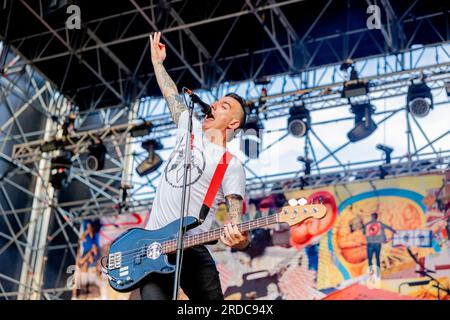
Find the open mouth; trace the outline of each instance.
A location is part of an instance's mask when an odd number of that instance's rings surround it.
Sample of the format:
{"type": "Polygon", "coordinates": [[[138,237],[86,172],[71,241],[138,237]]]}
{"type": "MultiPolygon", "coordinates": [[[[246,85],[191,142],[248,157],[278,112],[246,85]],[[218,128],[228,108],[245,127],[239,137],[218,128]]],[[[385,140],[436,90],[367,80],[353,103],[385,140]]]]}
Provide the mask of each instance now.
{"type": "Polygon", "coordinates": [[[206,114],[205,120],[214,120],[215,119],[213,115],[212,114],[208,114],[207,116],[206,114]]]}

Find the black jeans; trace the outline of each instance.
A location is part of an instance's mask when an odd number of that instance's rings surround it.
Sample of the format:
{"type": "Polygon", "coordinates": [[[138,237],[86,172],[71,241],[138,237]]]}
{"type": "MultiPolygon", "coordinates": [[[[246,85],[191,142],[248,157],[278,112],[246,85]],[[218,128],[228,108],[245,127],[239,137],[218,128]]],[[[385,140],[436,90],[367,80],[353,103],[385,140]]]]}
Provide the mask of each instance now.
{"type": "MultiPolygon", "coordinates": [[[[222,300],[224,299],[219,277],[219,273],[216,268],[214,260],[205,246],[195,246],[184,251],[180,282],[181,287],[190,300],[222,300]]],[[[171,300],[173,296],[174,273],[168,274],[161,274],[153,273],[140,288],[140,292],[142,300],[171,300]]],[[[172,255],[168,257],[171,263],[175,263],[175,255],[172,255]]]]}

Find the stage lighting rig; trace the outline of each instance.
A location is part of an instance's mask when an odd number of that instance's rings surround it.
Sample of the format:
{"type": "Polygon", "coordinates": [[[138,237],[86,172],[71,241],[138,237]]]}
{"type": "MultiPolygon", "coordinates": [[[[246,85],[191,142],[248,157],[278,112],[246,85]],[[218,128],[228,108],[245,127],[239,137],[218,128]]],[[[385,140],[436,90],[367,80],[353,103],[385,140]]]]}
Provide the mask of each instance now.
{"type": "Polygon", "coordinates": [[[430,89],[422,79],[421,79],[420,83],[413,83],[409,86],[407,96],[407,104],[409,112],[416,117],[423,117],[427,116],[431,109],[433,109],[433,97],[430,89]]]}
{"type": "Polygon", "coordinates": [[[288,119],[288,132],[295,137],[301,137],[305,136],[310,127],[310,113],[308,109],[302,104],[300,105],[295,105],[290,108],[289,112],[290,116],[288,119]]]}
{"type": "Polygon", "coordinates": [[[70,112],[69,116],[67,117],[63,123],[62,128],[63,133],[63,137],[66,137],[74,133],[76,129],[75,126],[76,117],[76,113],[74,112],[70,112]]]}
{"type": "Polygon", "coordinates": [[[141,124],[137,125],[136,125],[131,129],[130,134],[133,137],[141,137],[147,135],[151,132],[152,127],[152,123],[149,121],[143,121],[141,124]]]}
{"type": "Polygon", "coordinates": [[[353,129],[347,134],[348,138],[351,142],[355,142],[363,139],[367,137],[371,134],[377,129],[377,124],[372,120],[372,115],[375,109],[375,107],[369,103],[364,103],[360,104],[351,104],[351,110],[355,115],[355,125],[353,129]]]}
{"type": "Polygon", "coordinates": [[[107,150],[101,139],[98,137],[91,141],[91,145],[88,148],[89,152],[88,156],[86,160],[86,168],[89,170],[95,171],[102,170],[104,167],[107,150]]]}
{"type": "Polygon", "coordinates": [[[136,167],[136,171],[141,177],[149,174],[157,170],[162,164],[162,160],[160,156],[153,151],[163,149],[163,145],[159,141],[152,139],[149,140],[143,141],[141,145],[143,149],[147,150],[148,154],[147,158],[141,163],[136,167]]]}
{"type": "Polygon", "coordinates": [[[340,70],[344,71],[348,71],[350,68],[350,75],[349,80],[344,82],[344,85],[342,91],[342,97],[348,99],[354,97],[366,95],[369,93],[369,84],[367,81],[358,79],[360,78],[351,59],[348,59],[341,65],[340,70]]]}
{"type": "Polygon", "coordinates": [[[63,151],[61,155],[51,160],[50,178],[49,181],[53,188],[59,190],[59,189],[67,187],[70,181],[69,180],[71,169],[72,163],[71,158],[73,153],[69,152],[63,151]]]}
{"type": "Polygon", "coordinates": [[[385,154],[385,162],[386,164],[390,164],[391,162],[391,155],[393,151],[393,148],[386,145],[381,144],[377,144],[375,148],[381,151],[385,154]]]}
{"type": "Polygon", "coordinates": [[[262,130],[265,128],[257,112],[248,115],[245,126],[244,125],[243,132],[241,138],[241,151],[243,151],[248,158],[252,159],[258,159],[262,143],[262,130]]]}
{"type": "Polygon", "coordinates": [[[64,144],[63,141],[55,139],[53,139],[43,143],[40,147],[41,152],[43,152],[43,153],[55,151],[64,148],[64,144]]]}

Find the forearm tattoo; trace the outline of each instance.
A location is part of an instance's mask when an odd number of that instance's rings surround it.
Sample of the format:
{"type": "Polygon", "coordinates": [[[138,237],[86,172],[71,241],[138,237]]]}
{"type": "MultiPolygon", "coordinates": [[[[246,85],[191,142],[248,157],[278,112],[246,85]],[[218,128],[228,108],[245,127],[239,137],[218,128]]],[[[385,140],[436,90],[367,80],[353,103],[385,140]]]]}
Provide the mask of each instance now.
{"type": "Polygon", "coordinates": [[[226,203],[230,220],[232,224],[237,224],[241,222],[241,218],[243,206],[243,199],[240,195],[232,194],[234,195],[230,195],[226,196],[226,203]]]}
{"type": "Polygon", "coordinates": [[[182,112],[187,109],[185,105],[182,97],[178,94],[173,94],[166,97],[166,101],[167,101],[170,112],[171,112],[172,118],[175,124],[178,125],[178,120],[182,112]]]}
{"type": "Polygon", "coordinates": [[[166,100],[174,122],[178,126],[178,120],[182,112],[187,109],[185,105],[182,96],[178,95],[178,90],[175,84],[165,69],[162,63],[161,62],[154,64],[155,74],[158,84],[161,90],[163,95],[166,100]]]}

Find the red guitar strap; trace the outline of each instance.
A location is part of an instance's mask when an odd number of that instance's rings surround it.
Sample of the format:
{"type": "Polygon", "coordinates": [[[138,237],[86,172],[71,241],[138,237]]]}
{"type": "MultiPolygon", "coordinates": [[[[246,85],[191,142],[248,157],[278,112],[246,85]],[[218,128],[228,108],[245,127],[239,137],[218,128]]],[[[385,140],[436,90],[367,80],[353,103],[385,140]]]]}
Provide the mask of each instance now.
{"type": "Polygon", "coordinates": [[[223,180],[226,171],[231,160],[233,155],[227,151],[225,151],[218,164],[212,178],[211,182],[204,199],[202,207],[200,211],[199,218],[201,224],[205,220],[208,213],[212,205],[218,191],[223,180]]]}

